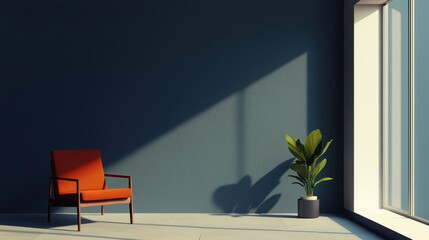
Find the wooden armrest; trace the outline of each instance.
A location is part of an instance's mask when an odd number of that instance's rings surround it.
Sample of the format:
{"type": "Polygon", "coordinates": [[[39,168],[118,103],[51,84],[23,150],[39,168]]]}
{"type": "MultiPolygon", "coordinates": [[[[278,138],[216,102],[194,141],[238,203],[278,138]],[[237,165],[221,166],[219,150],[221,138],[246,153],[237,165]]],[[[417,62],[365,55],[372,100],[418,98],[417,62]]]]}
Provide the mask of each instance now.
{"type": "Polygon", "coordinates": [[[127,175],[110,174],[105,174],[107,173],[103,174],[105,175],[105,177],[122,178],[124,178],[128,179],[128,187],[131,188],[132,188],[132,177],[127,175]]]}
{"type": "Polygon", "coordinates": [[[131,176],[125,175],[111,174],[104,173],[106,174],[103,174],[107,177],[111,177],[122,178],[131,178],[131,176]]]}
{"type": "MultiPolygon", "coordinates": [[[[80,187],[79,180],[77,179],[70,178],[56,177],[52,177],[51,175],[50,180],[50,198],[52,198],[52,184],[53,180],[56,180],[71,181],[76,183],[76,193],[78,197],[80,195],[80,187]]],[[[78,201],[79,203],[81,198],[77,197],[78,201]]]]}
{"type": "Polygon", "coordinates": [[[49,177],[54,180],[58,180],[71,181],[78,183],[79,183],[79,180],[77,179],[70,178],[56,177],[51,177],[53,176],[49,177]]]}

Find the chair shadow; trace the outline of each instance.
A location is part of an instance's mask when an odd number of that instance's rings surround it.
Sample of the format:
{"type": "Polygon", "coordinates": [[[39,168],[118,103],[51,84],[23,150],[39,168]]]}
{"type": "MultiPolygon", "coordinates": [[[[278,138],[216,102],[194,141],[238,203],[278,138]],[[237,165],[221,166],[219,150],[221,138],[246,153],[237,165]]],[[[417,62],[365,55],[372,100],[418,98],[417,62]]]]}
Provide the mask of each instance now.
{"type": "MultiPolygon", "coordinates": [[[[0,232],[13,235],[18,234],[25,234],[30,237],[36,235],[38,239],[44,236],[55,237],[54,239],[74,238],[85,239],[121,240],[135,240],[135,238],[116,237],[112,236],[96,234],[90,232],[86,234],[85,230],[79,232],[77,228],[77,218],[76,214],[51,214],[51,222],[47,222],[47,214],[0,214],[0,226],[3,226],[0,232]],[[60,227],[72,226],[76,227],[72,229],[65,229],[60,227]],[[15,227],[23,227],[21,228],[13,228],[15,227]]],[[[99,221],[93,221],[82,216],[81,219],[84,229],[86,224],[98,222],[99,221]]]]}
{"type": "MultiPolygon", "coordinates": [[[[60,227],[71,226],[76,225],[76,230],[62,229],[60,230],[67,231],[77,231],[77,214],[51,214],[50,222],[47,221],[47,214],[0,214],[0,225],[8,226],[21,227],[41,229],[50,229],[60,227]]],[[[95,222],[82,216],[81,219],[81,223],[84,224],[92,223],[95,222]]]]}
{"type": "Polygon", "coordinates": [[[230,184],[222,186],[216,189],[213,194],[213,200],[217,206],[221,209],[223,213],[231,214],[233,213],[244,214],[251,213],[264,214],[270,212],[273,207],[277,204],[282,194],[276,194],[269,196],[276,186],[277,187],[280,183],[280,177],[288,170],[294,159],[290,159],[281,163],[262,177],[252,185],[251,177],[247,175],[234,184],[230,184]]]}

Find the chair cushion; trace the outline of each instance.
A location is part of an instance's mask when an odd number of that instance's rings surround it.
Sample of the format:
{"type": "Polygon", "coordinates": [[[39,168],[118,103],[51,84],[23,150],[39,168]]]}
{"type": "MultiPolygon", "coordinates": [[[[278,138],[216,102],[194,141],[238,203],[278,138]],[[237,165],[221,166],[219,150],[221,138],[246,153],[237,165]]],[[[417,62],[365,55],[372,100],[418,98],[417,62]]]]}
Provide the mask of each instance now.
{"type": "Polygon", "coordinates": [[[107,200],[124,199],[128,198],[132,196],[132,192],[131,189],[127,188],[116,188],[114,189],[94,190],[81,191],[81,200],[84,201],[102,201],[107,200]]]}
{"type": "MultiPolygon", "coordinates": [[[[103,189],[104,181],[104,172],[101,157],[99,150],[52,150],[51,156],[53,176],[68,178],[79,179],[80,189],[81,191],[90,190],[99,190],[103,189]]],[[[63,194],[74,193],[76,192],[76,183],[70,181],[58,180],[56,183],[56,188],[59,195],[63,194]]]]}

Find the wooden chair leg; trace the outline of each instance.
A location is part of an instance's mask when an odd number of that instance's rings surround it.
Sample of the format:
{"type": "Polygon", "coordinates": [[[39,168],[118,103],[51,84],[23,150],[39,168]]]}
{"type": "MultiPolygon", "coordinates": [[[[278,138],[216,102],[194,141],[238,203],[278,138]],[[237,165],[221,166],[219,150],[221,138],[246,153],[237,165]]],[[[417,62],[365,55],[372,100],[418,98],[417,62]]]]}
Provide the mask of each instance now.
{"type": "Polygon", "coordinates": [[[130,223],[133,224],[133,203],[132,198],[129,205],[130,219],[130,223]]]}
{"type": "Polygon", "coordinates": [[[101,215],[104,215],[104,206],[101,206],[101,215]]]}
{"type": "Polygon", "coordinates": [[[78,231],[80,231],[81,227],[81,209],[79,205],[77,208],[77,215],[78,227],[78,231]]]}

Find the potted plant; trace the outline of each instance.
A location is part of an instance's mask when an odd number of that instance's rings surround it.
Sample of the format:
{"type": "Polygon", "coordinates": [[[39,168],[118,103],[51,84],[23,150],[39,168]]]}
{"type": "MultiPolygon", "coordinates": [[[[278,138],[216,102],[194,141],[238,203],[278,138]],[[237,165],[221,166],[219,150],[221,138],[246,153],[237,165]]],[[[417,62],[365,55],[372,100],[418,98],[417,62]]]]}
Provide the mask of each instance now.
{"type": "Polygon", "coordinates": [[[319,129],[316,129],[309,134],[304,144],[302,144],[300,140],[287,135],[286,134],[286,139],[289,151],[296,157],[296,161],[292,163],[290,167],[297,175],[288,175],[297,180],[292,184],[297,184],[303,187],[306,195],[298,199],[298,217],[309,218],[317,218],[319,215],[319,200],[314,194],[315,187],[321,182],[333,180],[333,178],[327,177],[321,178],[317,180],[316,178],[323,169],[327,162],[326,158],[320,161],[317,160],[326,152],[333,140],[328,141],[326,145],[322,148],[322,135],[319,129]]]}

